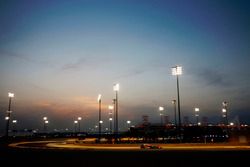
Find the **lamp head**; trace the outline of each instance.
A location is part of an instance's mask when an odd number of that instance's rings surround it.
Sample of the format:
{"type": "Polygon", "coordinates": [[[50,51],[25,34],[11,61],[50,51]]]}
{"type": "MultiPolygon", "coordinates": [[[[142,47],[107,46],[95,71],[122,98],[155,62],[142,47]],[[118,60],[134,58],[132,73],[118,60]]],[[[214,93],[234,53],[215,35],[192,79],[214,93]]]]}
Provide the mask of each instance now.
{"type": "Polygon", "coordinates": [[[159,111],[163,111],[164,109],[164,107],[160,106],[159,109],[159,111]]]}
{"type": "Polygon", "coordinates": [[[172,67],[172,75],[181,75],[182,73],[182,67],[180,66],[174,66],[176,67],[172,67]]]}
{"type": "Polygon", "coordinates": [[[9,91],[8,96],[9,97],[11,98],[14,97],[14,93],[10,93],[9,91]]]}
{"type": "Polygon", "coordinates": [[[101,94],[99,94],[98,97],[98,102],[102,101],[101,100],[101,94]]]}
{"type": "Polygon", "coordinates": [[[115,85],[114,83],[113,90],[115,91],[119,91],[119,84],[117,82],[115,85]]]}
{"type": "Polygon", "coordinates": [[[199,112],[201,110],[199,108],[195,108],[195,112],[199,112]]]}
{"type": "Polygon", "coordinates": [[[113,110],[114,108],[114,106],[113,105],[109,105],[108,108],[109,110],[113,110]]]}

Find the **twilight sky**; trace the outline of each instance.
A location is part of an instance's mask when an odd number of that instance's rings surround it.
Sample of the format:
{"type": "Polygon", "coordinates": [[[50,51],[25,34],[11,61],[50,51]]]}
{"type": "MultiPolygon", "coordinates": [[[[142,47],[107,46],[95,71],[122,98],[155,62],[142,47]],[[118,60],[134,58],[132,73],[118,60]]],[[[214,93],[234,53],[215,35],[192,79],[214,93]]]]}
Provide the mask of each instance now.
{"type": "Polygon", "coordinates": [[[73,129],[73,120],[79,116],[83,116],[82,125],[83,129],[93,128],[98,121],[98,106],[97,99],[98,93],[102,94],[102,102],[104,127],[108,126],[108,111],[107,107],[115,96],[112,88],[114,83],[120,83],[119,100],[119,117],[121,130],[126,126],[126,120],[131,120],[134,125],[141,123],[141,115],[148,115],[150,122],[156,123],[160,121],[158,106],[164,106],[166,114],[173,120],[173,108],[171,100],[176,98],[176,78],[171,75],[171,67],[178,65],[183,66],[183,74],[180,78],[181,116],[189,116],[190,122],[194,121],[194,107],[200,107],[200,117],[207,116],[210,122],[220,121],[222,101],[229,101],[229,120],[234,121],[238,117],[242,123],[250,123],[250,69],[250,2],[246,0],[151,0],[77,0],[73,1],[63,0],[1,0],[0,6],[0,133],[4,133],[5,123],[4,119],[8,104],[8,92],[16,93],[12,104],[13,118],[18,120],[18,128],[41,129],[43,125],[42,117],[46,116],[50,119],[49,129],[73,129]]]}

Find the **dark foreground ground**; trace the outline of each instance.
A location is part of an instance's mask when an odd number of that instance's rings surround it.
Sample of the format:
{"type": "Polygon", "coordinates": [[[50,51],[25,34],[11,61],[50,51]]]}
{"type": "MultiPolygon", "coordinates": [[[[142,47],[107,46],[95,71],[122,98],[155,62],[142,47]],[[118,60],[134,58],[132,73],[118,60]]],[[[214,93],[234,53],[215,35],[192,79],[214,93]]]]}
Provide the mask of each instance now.
{"type": "Polygon", "coordinates": [[[212,167],[218,167],[222,166],[226,167],[231,166],[248,166],[250,161],[250,151],[178,151],[156,150],[123,151],[104,151],[82,150],[73,150],[37,149],[22,149],[14,148],[0,147],[0,162],[1,166],[51,166],[88,167],[112,167],[126,167],[130,166],[132,167],[136,166],[140,167],[149,166],[156,167],[154,166],[175,167],[175,166],[182,167],[199,167],[209,166],[212,167]]]}

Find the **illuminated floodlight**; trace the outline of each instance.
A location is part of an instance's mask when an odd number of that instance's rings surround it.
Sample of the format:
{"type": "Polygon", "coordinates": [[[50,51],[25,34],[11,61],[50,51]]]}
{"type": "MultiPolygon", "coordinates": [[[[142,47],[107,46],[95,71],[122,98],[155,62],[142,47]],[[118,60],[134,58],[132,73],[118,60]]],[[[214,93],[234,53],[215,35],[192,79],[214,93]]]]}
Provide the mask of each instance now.
{"type": "Polygon", "coordinates": [[[180,66],[174,66],[176,67],[172,67],[172,75],[181,75],[182,73],[182,67],[180,66]]]}
{"type": "Polygon", "coordinates": [[[81,119],[82,121],[82,117],[78,117],[79,122],[81,119]]]}
{"type": "Polygon", "coordinates": [[[115,85],[114,83],[113,90],[115,91],[119,91],[119,84],[117,82],[115,85]]]}
{"type": "Polygon", "coordinates": [[[223,113],[226,113],[227,111],[224,107],[222,110],[223,113]]]}
{"type": "Polygon", "coordinates": [[[104,122],[101,120],[98,122],[101,124],[104,122]]]}
{"type": "Polygon", "coordinates": [[[43,120],[46,121],[47,119],[47,117],[43,117],[43,120]]]}
{"type": "Polygon", "coordinates": [[[47,120],[46,119],[45,124],[48,124],[50,122],[47,120]]]}
{"type": "Polygon", "coordinates": [[[232,122],[229,124],[232,126],[235,124],[232,122]]]}
{"type": "Polygon", "coordinates": [[[199,112],[201,110],[199,108],[195,108],[195,112],[199,112]]]}
{"type": "Polygon", "coordinates": [[[109,117],[109,121],[112,121],[114,119],[110,118],[109,117]]]}
{"type": "Polygon", "coordinates": [[[6,115],[5,120],[9,120],[11,118],[7,116],[6,115]]]}
{"type": "Polygon", "coordinates": [[[108,108],[109,110],[113,110],[114,108],[114,106],[113,105],[109,105],[108,108]]]}
{"type": "Polygon", "coordinates": [[[99,94],[98,97],[98,102],[102,101],[101,100],[101,94],[99,94]]]}
{"type": "Polygon", "coordinates": [[[132,122],[129,120],[128,119],[127,124],[130,124],[132,122]]]}
{"type": "Polygon", "coordinates": [[[195,116],[198,117],[199,116],[198,112],[201,110],[199,108],[195,108],[195,112],[196,112],[195,116]]]}
{"type": "Polygon", "coordinates": [[[17,120],[13,120],[12,123],[17,123],[17,120]]]}
{"type": "Polygon", "coordinates": [[[8,96],[9,97],[11,98],[14,97],[14,93],[10,93],[9,91],[8,96]]]}
{"type": "Polygon", "coordinates": [[[159,109],[159,111],[163,111],[164,109],[164,107],[160,106],[159,109]]]}
{"type": "Polygon", "coordinates": [[[79,122],[76,120],[73,122],[76,124],[79,122]]]}

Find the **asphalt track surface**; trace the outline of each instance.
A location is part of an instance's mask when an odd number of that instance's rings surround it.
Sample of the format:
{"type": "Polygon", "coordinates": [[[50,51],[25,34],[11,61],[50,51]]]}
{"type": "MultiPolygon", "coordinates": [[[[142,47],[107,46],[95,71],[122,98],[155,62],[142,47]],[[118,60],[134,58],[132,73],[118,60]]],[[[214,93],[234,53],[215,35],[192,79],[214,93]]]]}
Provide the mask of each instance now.
{"type": "Polygon", "coordinates": [[[197,145],[161,145],[163,149],[140,149],[139,144],[131,145],[95,145],[81,144],[77,145],[73,144],[66,144],[62,141],[59,142],[55,141],[39,141],[37,142],[15,143],[10,146],[12,147],[3,147],[0,151],[0,163],[4,166],[75,166],[88,166],[109,167],[113,166],[118,167],[139,166],[137,167],[150,166],[157,166],[172,167],[176,166],[181,167],[193,167],[197,166],[201,167],[206,166],[214,167],[243,166],[249,166],[250,158],[250,148],[245,146],[231,146],[215,145],[211,146],[197,145]],[[58,147],[62,145],[66,145],[69,147],[58,147]],[[71,147],[76,145],[77,148],[71,147]],[[84,149],[80,147],[84,145],[84,149]]]}
{"type": "Polygon", "coordinates": [[[203,151],[207,150],[228,151],[237,151],[246,150],[250,151],[250,146],[246,145],[236,145],[214,144],[149,144],[152,145],[156,145],[161,147],[161,149],[142,149],[140,148],[141,144],[91,144],[85,143],[81,144],[77,143],[67,143],[67,141],[57,141],[54,140],[50,141],[41,141],[21,142],[9,144],[10,147],[19,148],[23,148],[44,149],[63,149],[84,150],[93,150],[97,151],[97,150],[101,151],[105,150],[112,151],[132,151],[153,150],[163,151],[174,150],[203,150],[203,151]]]}

